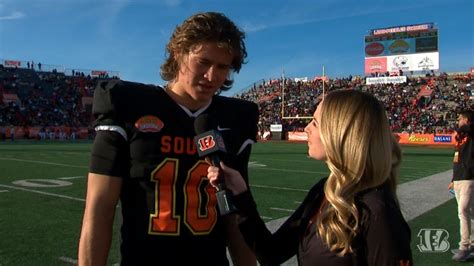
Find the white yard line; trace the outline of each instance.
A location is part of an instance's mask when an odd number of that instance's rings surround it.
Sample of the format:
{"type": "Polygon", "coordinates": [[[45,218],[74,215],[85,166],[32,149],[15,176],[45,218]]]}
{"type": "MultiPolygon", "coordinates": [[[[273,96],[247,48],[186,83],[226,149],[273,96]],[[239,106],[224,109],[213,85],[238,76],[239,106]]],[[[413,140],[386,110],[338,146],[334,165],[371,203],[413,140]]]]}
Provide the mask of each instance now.
{"type": "Polygon", "coordinates": [[[254,167],[256,168],[251,168],[251,170],[260,170],[277,171],[295,173],[299,173],[316,174],[321,174],[328,175],[328,172],[312,171],[298,170],[284,169],[278,168],[260,167],[254,167]]]}
{"type": "Polygon", "coordinates": [[[12,189],[16,190],[20,190],[34,193],[51,196],[68,199],[78,201],[84,202],[85,201],[84,199],[67,196],[53,193],[29,189],[13,186],[4,185],[0,184],[0,187],[12,189]]]}
{"type": "Polygon", "coordinates": [[[70,167],[79,168],[83,168],[87,169],[88,168],[87,166],[83,166],[66,164],[56,163],[41,161],[30,160],[18,159],[10,158],[0,157],[0,160],[4,160],[15,161],[32,163],[41,164],[51,165],[60,166],[70,167]]]}
{"type": "Polygon", "coordinates": [[[58,258],[60,259],[58,260],[65,262],[66,262],[70,264],[77,265],[78,263],[79,262],[75,259],[63,256],[58,258]]]}
{"type": "Polygon", "coordinates": [[[73,176],[69,177],[59,177],[58,179],[64,180],[68,180],[75,179],[85,178],[85,176],[73,176]]]}
{"type": "Polygon", "coordinates": [[[279,190],[295,191],[304,192],[309,192],[309,190],[305,189],[297,189],[293,188],[279,187],[270,186],[262,185],[252,185],[251,183],[250,187],[263,188],[279,190]]]}
{"type": "Polygon", "coordinates": [[[295,211],[292,209],[279,208],[275,207],[270,207],[271,210],[282,211],[292,213],[295,211]]]}

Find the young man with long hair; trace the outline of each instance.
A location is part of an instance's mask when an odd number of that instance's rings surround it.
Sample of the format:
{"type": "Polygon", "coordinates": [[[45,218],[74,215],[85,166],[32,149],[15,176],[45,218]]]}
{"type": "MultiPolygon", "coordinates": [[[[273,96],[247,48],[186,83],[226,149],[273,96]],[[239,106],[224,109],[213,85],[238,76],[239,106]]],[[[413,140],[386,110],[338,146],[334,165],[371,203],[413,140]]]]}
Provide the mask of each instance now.
{"type": "Polygon", "coordinates": [[[233,215],[221,216],[216,207],[216,191],[207,181],[207,163],[199,157],[193,139],[196,134],[194,127],[195,118],[202,114],[212,116],[219,127],[227,129],[222,135],[227,145],[227,162],[234,167],[246,178],[251,145],[256,140],[258,113],[257,104],[216,95],[221,91],[229,89],[232,85],[231,72],[239,72],[247,54],[244,42],[244,33],[228,18],[221,13],[207,12],[193,15],[176,28],[167,46],[167,59],[161,67],[161,75],[168,83],[163,87],[120,81],[101,82],[95,89],[93,107],[97,134],[92,148],[85,209],[79,247],[79,265],[106,265],[112,236],[112,227],[116,210],[122,212],[121,241],[121,265],[229,265],[225,251],[227,245],[235,265],[255,265],[255,258],[246,245],[236,225],[233,215]],[[120,199],[120,208],[115,208],[120,199]]]}

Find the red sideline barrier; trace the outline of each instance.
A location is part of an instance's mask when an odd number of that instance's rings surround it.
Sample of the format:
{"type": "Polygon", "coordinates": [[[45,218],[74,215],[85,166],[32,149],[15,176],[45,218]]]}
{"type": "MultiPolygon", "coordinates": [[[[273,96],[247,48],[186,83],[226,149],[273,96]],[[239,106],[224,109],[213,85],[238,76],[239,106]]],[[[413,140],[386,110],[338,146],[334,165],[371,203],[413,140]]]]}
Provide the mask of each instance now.
{"type": "MultiPolygon", "coordinates": [[[[417,134],[399,133],[395,133],[400,144],[421,145],[426,145],[451,146],[455,144],[455,140],[454,138],[455,134],[417,134]]],[[[307,137],[306,133],[302,132],[288,132],[288,140],[293,141],[307,141],[307,137]]]]}

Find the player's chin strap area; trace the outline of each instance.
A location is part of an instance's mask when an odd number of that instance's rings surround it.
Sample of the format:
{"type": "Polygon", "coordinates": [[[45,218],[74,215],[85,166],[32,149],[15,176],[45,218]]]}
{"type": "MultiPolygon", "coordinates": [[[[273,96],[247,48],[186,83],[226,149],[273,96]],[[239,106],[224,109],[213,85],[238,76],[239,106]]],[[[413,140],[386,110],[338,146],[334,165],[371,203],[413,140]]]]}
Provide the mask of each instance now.
{"type": "Polygon", "coordinates": [[[124,137],[124,139],[128,141],[128,137],[126,132],[122,127],[114,125],[101,125],[96,127],[95,126],[95,131],[111,131],[119,133],[120,135],[124,137]]]}

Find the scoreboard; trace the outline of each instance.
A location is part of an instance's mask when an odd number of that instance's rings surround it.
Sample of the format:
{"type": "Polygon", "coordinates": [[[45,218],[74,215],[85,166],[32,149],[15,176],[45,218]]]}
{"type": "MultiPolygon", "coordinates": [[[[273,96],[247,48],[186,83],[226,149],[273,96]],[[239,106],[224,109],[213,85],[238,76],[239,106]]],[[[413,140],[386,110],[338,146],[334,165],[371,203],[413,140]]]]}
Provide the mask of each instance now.
{"type": "Polygon", "coordinates": [[[438,34],[438,29],[434,27],[433,23],[424,24],[401,26],[371,30],[371,34],[364,37],[365,49],[365,74],[390,72],[399,71],[420,71],[435,70],[439,69],[438,34]]]}
{"type": "Polygon", "coordinates": [[[395,40],[400,39],[417,38],[438,37],[438,30],[436,29],[432,29],[424,31],[408,32],[401,32],[384,34],[376,35],[371,35],[365,36],[365,42],[367,43],[369,42],[380,41],[395,40]]]}

